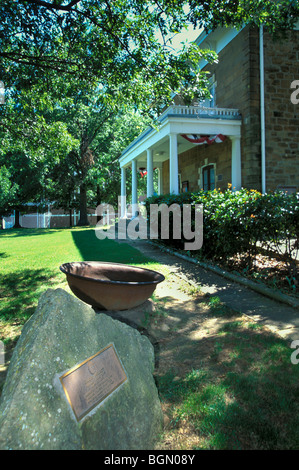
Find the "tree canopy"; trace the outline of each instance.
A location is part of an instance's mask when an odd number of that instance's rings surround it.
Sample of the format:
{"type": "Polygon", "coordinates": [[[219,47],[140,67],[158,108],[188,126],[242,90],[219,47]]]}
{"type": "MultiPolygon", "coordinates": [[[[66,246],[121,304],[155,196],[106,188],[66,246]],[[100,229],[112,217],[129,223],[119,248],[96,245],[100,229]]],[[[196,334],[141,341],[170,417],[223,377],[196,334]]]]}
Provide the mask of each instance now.
{"type": "Polygon", "coordinates": [[[141,128],[147,121],[143,116],[157,117],[161,109],[170,102],[175,94],[180,94],[187,103],[193,98],[203,99],[209,95],[207,73],[198,69],[199,59],[204,58],[210,63],[218,59],[215,51],[203,50],[194,43],[186,42],[179,47],[173,47],[173,37],[190,25],[197,29],[213,30],[218,26],[242,26],[246,24],[264,25],[271,33],[280,34],[292,27],[298,18],[298,2],[287,0],[211,0],[0,0],[0,78],[6,89],[6,103],[0,105],[0,164],[3,187],[11,189],[17,205],[55,195],[57,201],[67,208],[79,203],[73,198],[75,186],[81,190],[81,212],[86,214],[89,188],[93,190],[92,199],[99,201],[100,194],[106,198],[114,197],[119,181],[115,162],[121,151],[134,137],[139,122],[141,128]],[[120,138],[122,132],[126,138],[120,138]]]}
{"type": "MultiPolygon", "coordinates": [[[[64,93],[72,93],[77,92],[82,81],[102,83],[110,98],[130,93],[130,99],[141,101],[144,94],[152,107],[170,98],[171,93],[178,92],[183,82],[193,84],[197,74],[196,67],[199,57],[206,54],[209,59],[213,58],[209,52],[202,51],[193,44],[184,45],[179,52],[171,46],[171,38],[189,24],[196,28],[214,29],[218,26],[241,26],[248,23],[263,24],[270,30],[279,32],[290,28],[298,17],[298,2],[287,0],[276,1],[270,0],[215,0],[209,1],[195,0],[2,0],[0,7],[0,40],[1,78],[8,87],[17,82],[21,88],[29,87],[39,79],[41,86],[49,90],[62,90],[57,81],[65,79],[65,75],[72,77],[72,85],[65,88],[64,93]]],[[[197,88],[202,87],[203,83],[197,79],[197,88]]]]}

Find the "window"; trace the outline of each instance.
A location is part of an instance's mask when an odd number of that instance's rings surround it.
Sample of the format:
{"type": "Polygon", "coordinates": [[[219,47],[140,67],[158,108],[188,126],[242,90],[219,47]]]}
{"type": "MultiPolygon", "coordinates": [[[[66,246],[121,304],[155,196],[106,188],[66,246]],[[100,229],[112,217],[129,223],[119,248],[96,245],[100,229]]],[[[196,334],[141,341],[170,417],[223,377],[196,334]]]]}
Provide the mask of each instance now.
{"type": "Polygon", "coordinates": [[[181,173],[179,173],[178,176],[178,187],[180,193],[182,190],[182,182],[181,173]]]}
{"type": "Polygon", "coordinates": [[[215,170],[214,165],[207,165],[209,166],[205,166],[202,170],[202,180],[203,184],[202,185],[204,190],[206,190],[206,191],[215,189],[215,170]]]}
{"type": "Polygon", "coordinates": [[[201,102],[200,104],[205,107],[216,107],[216,91],[217,83],[215,79],[215,74],[213,74],[213,75],[209,80],[209,91],[211,95],[211,98],[208,98],[202,101],[201,102]]]}

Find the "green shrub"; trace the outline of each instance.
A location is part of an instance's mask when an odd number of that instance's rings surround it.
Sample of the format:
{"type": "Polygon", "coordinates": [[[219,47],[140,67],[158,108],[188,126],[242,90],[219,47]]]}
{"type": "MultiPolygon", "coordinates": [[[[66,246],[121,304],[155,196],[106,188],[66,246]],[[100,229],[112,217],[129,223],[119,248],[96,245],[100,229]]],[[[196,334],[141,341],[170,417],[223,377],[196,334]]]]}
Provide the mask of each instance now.
{"type": "MultiPolygon", "coordinates": [[[[230,257],[240,253],[248,253],[249,258],[256,256],[257,244],[262,245],[281,255],[285,261],[289,263],[290,269],[296,269],[292,255],[298,248],[299,224],[299,194],[288,195],[282,192],[277,192],[262,194],[255,190],[242,189],[234,192],[229,189],[223,192],[217,190],[209,191],[200,191],[193,193],[184,193],[177,195],[170,194],[154,196],[146,200],[147,215],[150,215],[150,204],[177,204],[181,207],[185,204],[192,204],[192,228],[194,232],[194,213],[196,204],[203,204],[203,245],[198,254],[202,257],[215,260],[230,257]]],[[[170,239],[163,242],[176,248],[183,249],[184,239],[176,240],[172,237],[173,216],[170,212],[169,224],[170,228],[170,239]]],[[[161,227],[159,227],[159,238],[161,238],[161,227]]]]}

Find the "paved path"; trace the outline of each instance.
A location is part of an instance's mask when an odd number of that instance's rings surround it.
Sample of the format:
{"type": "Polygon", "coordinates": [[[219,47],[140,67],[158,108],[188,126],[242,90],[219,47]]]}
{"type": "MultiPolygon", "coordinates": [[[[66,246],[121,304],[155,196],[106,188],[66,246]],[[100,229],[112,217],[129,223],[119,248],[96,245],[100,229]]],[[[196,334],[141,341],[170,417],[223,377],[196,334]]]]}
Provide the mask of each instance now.
{"type": "Polygon", "coordinates": [[[162,251],[156,246],[154,246],[146,241],[137,240],[128,242],[136,248],[149,257],[168,267],[171,271],[180,278],[187,279],[191,284],[199,286],[202,292],[213,295],[217,295],[220,299],[230,307],[239,312],[247,315],[256,321],[261,322],[271,329],[290,341],[299,339],[299,310],[292,307],[269,298],[237,283],[229,280],[211,271],[179,258],[174,255],[162,251]]]}

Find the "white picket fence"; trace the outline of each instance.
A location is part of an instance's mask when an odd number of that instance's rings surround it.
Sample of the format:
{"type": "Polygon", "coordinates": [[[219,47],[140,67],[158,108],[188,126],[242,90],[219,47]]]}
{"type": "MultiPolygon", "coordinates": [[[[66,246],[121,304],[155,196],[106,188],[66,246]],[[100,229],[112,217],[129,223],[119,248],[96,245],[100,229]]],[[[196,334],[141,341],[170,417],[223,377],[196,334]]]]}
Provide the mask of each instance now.
{"type": "MultiPolygon", "coordinates": [[[[25,228],[51,228],[51,219],[55,218],[61,218],[66,219],[58,226],[69,226],[70,214],[53,214],[49,211],[43,213],[31,213],[20,215],[19,221],[21,226],[25,228]]],[[[13,227],[15,223],[15,216],[14,214],[9,217],[3,217],[3,228],[8,229],[13,227]]],[[[73,225],[75,226],[79,220],[80,216],[80,212],[73,211],[72,217],[73,219],[73,225]]],[[[88,214],[91,216],[95,216],[97,214],[88,214]]]]}
{"type": "MultiPolygon", "coordinates": [[[[20,215],[20,226],[27,228],[50,228],[51,213],[47,213],[42,214],[38,213],[29,213],[31,214],[20,215]]],[[[15,222],[15,216],[13,215],[9,217],[4,217],[3,228],[6,229],[12,228],[15,222]]]]}

